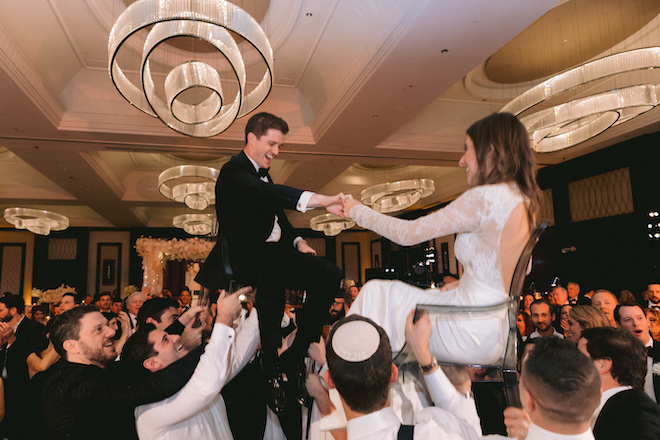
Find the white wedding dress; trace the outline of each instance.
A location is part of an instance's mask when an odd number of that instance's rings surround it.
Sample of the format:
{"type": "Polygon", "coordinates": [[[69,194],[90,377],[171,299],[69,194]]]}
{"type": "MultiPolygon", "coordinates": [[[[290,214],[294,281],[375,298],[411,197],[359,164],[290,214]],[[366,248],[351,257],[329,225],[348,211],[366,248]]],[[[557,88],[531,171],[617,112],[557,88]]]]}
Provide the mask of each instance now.
{"type": "MultiPolygon", "coordinates": [[[[529,237],[529,226],[527,218],[527,201],[516,185],[511,183],[492,184],[473,187],[444,208],[413,221],[403,220],[381,214],[361,205],[351,208],[350,215],[360,226],[371,230],[400,245],[410,246],[436,238],[456,233],[455,251],[457,259],[463,264],[464,274],[458,282],[442,289],[421,289],[399,281],[372,280],[365,284],[347,314],[360,314],[373,320],[385,329],[395,353],[401,350],[405,342],[405,323],[407,317],[417,304],[488,305],[500,303],[507,299],[509,286],[518,259],[529,237]]],[[[468,317],[464,315],[448,316],[434,320],[430,346],[432,354],[440,361],[467,364],[490,364],[497,361],[504,352],[507,332],[506,309],[468,317]]]]}

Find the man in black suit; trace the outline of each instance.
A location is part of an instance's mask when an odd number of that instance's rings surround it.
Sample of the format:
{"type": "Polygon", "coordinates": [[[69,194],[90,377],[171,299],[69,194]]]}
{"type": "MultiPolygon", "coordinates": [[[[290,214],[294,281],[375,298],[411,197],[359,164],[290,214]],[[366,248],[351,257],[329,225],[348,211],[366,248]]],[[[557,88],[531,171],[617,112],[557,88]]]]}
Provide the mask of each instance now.
{"type": "MultiPolygon", "coordinates": [[[[272,183],[268,171],[284,142],[284,137],[289,131],[285,121],[269,113],[260,113],[249,119],[246,130],[246,148],[222,167],[216,186],[216,209],[220,234],[227,240],[231,265],[238,282],[244,285],[251,285],[257,288],[255,304],[259,311],[260,334],[262,343],[264,372],[269,383],[276,389],[282,385],[282,375],[291,376],[304,356],[310,343],[318,340],[327,313],[343,274],[334,264],[315,255],[315,251],[298,235],[284,214],[284,209],[294,209],[302,212],[317,207],[324,207],[334,214],[340,213],[342,194],[327,196],[272,183]],[[285,288],[308,291],[306,303],[298,314],[298,331],[293,345],[278,359],[278,349],[281,345],[280,324],[283,316],[285,300],[285,288]]],[[[276,411],[284,409],[276,402],[273,406],[276,411]]],[[[275,392],[275,400],[283,396],[275,392]]]]}
{"type": "Polygon", "coordinates": [[[587,297],[580,293],[580,285],[576,282],[572,281],[567,283],[566,289],[568,294],[568,300],[569,304],[573,306],[578,305],[591,305],[591,299],[587,297]]]}
{"type": "Polygon", "coordinates": [[[656,440],[660,438],[660,405],[654,402],[643,390],[647,364],[646,350],[641,342],[624,329],[607,327],[585,329],[577,347],[586,355],[591,357],[600,376],[602,393],[600,410],[595,413],[594,435],[597,440],[656,440]]]}
{"type": "Polygon", "coordinates": [[[660,283],[654,282],[649,283],[647,287],[648,297],[649,298],[647,302],[644,306],[650,308],[660,308],[660,283]]]}
{"type": "Polygon", "coordinates": [[[114,362],[117,355],[113,341],[115,331],[108,326],[108,321],[94,306],[80,306],[55,317],[49,336],[55,349],[62,358],[52,367],[32,379],[40,393],[39,400],[44,410],[39,411],[39,405],[35,405],[34,414],[43,414],[47,438],[55,440],[62,439],[74,440],[101,439],[137,439],[134,412],[136,406],[165,399],[179,390],[190,378],[198,362],[202,351],[201,347],[194,349],[181,359],[157,373],[147,374],[114,362]],[[99,421],[111,418],[111,422],[105,424],[99,421]]]}
{"type": "Polygon", "coordinates": [[[24,438],[24,434],[29,424],[29,416],[31,409],[31,402],[26,392],[29,380],[27,361],[29,354],[38,350],[44,327],[43,325],[29,319],[24,314],[24,301],[21,296],[5,293],[0,299],[0,330],[5,335],[0,344],[0,369],[4,383],[6,414],[0,426],[0,437],[6,437],[10,439],[24,438]]]}
{"type": "Polygon", "coordinates": [[[654,375],[653,370],[654,364],[660,362],[660,343],[651,337],[649,321],[641,306],[634,302],[629,302],[618,305],[613,313],[618,326],[628,331],[639,340],[643,344],[647,351],[647,371],[645,381],[644,390],[656,403],[660,402],[660,372],[654,375]]]}

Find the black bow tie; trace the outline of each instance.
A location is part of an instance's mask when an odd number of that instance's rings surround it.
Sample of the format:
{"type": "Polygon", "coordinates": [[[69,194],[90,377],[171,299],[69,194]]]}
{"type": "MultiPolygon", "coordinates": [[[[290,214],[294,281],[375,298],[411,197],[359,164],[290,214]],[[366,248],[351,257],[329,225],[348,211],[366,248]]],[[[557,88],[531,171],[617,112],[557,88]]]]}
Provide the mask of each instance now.
{"type": "Polygon", "coordinates": [[[268,176],[268,174],[269,168],[259,168],[258,172],[259,176],[260,177],[264,177],[268,176]]]}
{"type": "Polygon", "coordinates": [[[647,346],[646,348],[645,346],[647,353],[648,356],[652,356],[652,351],[653,347],[651,346],[647,346]]]}

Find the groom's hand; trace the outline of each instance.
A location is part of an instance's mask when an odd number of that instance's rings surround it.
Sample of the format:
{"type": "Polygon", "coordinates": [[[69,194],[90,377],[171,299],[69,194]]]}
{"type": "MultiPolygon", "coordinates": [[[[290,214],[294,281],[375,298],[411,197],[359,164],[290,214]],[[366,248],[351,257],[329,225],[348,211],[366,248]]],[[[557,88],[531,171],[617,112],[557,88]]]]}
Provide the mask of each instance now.
{"type": "Polygon", "coordinates": [[[297,244],[297,250],[302,253],[308,254],[317,255],[316,251],[308,245],[308,243],[303,240],[299,240],[297,244]]]}
{"type": "Polygon", "coordinates": [[[339,193],[333,196],[329,196],[321,194],[314,194],[310,199],[307,206],[310,208],[324,207],[330,212],[336,215],[341,215],[340,212],[344,195],[343,193],[339,193]]]}

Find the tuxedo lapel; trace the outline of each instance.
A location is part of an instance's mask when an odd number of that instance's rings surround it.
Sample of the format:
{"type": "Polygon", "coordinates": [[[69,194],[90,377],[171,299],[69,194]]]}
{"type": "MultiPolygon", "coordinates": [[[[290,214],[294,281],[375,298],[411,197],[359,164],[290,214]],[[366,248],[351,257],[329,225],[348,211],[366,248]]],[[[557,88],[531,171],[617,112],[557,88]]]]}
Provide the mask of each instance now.
{"type": "Polygon", "coordinates": [[[259,178],[259,174],[250,160],[244,151],[241,151],[236,157],[240,158],[241,169],[242,168],[243,168],[258,178],[259,178]]]}

